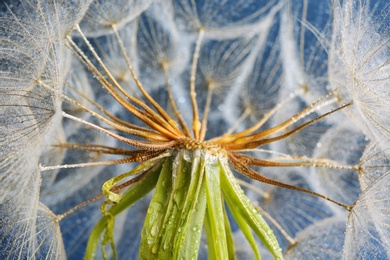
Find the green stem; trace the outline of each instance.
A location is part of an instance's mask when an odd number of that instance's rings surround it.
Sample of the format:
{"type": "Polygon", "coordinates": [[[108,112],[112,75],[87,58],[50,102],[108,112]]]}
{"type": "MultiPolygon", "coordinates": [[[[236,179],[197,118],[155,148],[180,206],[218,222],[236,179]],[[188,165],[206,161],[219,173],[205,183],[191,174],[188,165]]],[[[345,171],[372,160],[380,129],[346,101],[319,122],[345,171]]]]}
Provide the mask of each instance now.
{"type": "MultiPolygon", "coordinates": [[[[137,182],[130,186],[126,192],[121,199],[119,203],[113,206],[108,212],[114,217],[123,211],[128,208],[148,193],[155,187],[161,170],[162,160],[156,164],[156,165],[146,172],[144,176],[137,182]]],[[[102,237],[102,233],[106,230],[108,222],[107,216],[103,216],[97,223],[92,231],[88,240],[87,246],[85,254],[84,259],[90,260],[94,259],[95,253],[99,243],[100,238],[102,237]]]]}
{"type": "MultiPolygon", "coordinates": [[[[261,216],[256,208],[252,204],[246,196],[236,180],[227,163],[227,162],[220,160],[221,170],[221,185],[225,199],[233,215],[236,219],[238,224],[246,222],[257,235],[273,255],[277,259],[283,259],[282,251],[276,238],[272,230],[261,216]],[[240,221],[240,216],[244,220],[240,221]]],[[[247,229],[244,224],[241,228],[244,228],[245,234],[250,235],[245,229],[247,229]]],[[[252,248],[254,248],[253,241],[251,242],[252,239],[248,241],[251,243],[252,248]]]]}
{"type": "Polygon", "coordinates": [[[209,247],[209,259],[229,259],[229,257],[224,219],[224,212],[221,188],[220,179],[220,173],[221,169],[218,163],[209,162],[206,157],[207,164],[206,162],[205,176],[207,200],[206,223],[207,223],[206,230],[207,239],[209,247]]]}

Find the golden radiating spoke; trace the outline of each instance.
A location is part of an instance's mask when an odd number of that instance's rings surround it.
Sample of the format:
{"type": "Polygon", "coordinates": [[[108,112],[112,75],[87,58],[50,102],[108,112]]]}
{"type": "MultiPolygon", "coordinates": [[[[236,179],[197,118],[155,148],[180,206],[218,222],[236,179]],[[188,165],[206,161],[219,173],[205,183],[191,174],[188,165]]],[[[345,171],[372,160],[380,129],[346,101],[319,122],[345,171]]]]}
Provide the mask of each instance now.
{"type": "Polygon", "coordinates": [[[192,106],[193,114],[193,118],[192,127],[195,139],[199,141],[199,139],[201,124],[199,120],[199,114],[196,96],[196,91],[195,86],[196,76],[197,66],[199,58],[200,50],[204,36],[205,32],[205,28],[200,28],[199,30],[198,39],[197,39],[194,52],[193,57],[191,69],[190,84],[190,93],[192,106]]]}
{"type": "Polygon", "coordinates": [[[205,106],[203,111],[203,115],[201,125],[199,137],[199,140],[202,141],[204,140],[206,134],[208,117],[209,112],[211,104],[212,98],[213,93],[214,89],[213,83],[209,83],[207,89],[207,94],[205,106]]]}
{"type": "Polygon", "coordinates": [[[71,37],[67,37],[68,42],[67,46],[70,48],[73,53],[84,65],[96,78],[114,99],[119,103],[131,113],[135,115],[139,115],[143,112],[131,104],[129,103],[118,94],[114,89],[114,88],[103,75],[90,60],[86,55],[76,44],[71,37]]]}
{"type": "Polygon", "coordinates": [[[100,131],[122,142],[130,145],[137,148],[153,151],[156,151],[165,150],[177,144],[176,140],[164,142],[145,142],[134,140],[127,138],[121,136],[111,132],[101,127],[86,121],[63,112],[63,117],[68,118],[72,120],[80,122],[92,128],[100,131]]]}
{"type": "MultiPolygon", "coordinates": [[[[232,134],[232,133],[238,125],[234,124],[231,129],[230,129],[224,134],[220,137],[212,139],[215,142],[221,144],[231,142],[242,137],[244,137],[256,131],[264,125],[276,112],[280,111],[281,108],[290,101],[299,95],[299,94],[301,90],[296,92],[292,95],[286,98],[280,102],[268,112],[266,113],[260,121],[251,127],[237,133],[232,134]]],[[[238,122],[243,120],[252,112],[248,109],[247,108],[238,120],[238,122]]]]}
{"type": "MultiPolygon", "coordinates": [[[[106,196],[102,193],[98,195],[81,203],[65,212],[59,215],[57,215],[57,220],[60,221],[64,218],[78,210],[86,206],[91,203],[104,197],[106,196]]],[[[135,183],[141,179],[144,176],[145,172],[143,172],[136,176],[130,180],[118,185],[111,188],[110,191],[115,192],[117,192],[135,183]]]]}
{"type": "Polygon", "coordinates": [[[178,128],[177,130],[177,124],[165,111],[149,94],[145,89],[140,81],[137,76],[132,65],[131,64],[129,57],[126,52],[123,42],[118,32],[116,25],[112,25],[112,27],[120,47],[123,57],[124,57],[127,64],[129,70],[137,86],[142,93],[145,97],[168,123],[173,129],[178,136],[181,136],[182,134],[178,128]]]}
{"type": "MultiPolygon", "coordinates": [[[[159,133],[154,132],[147,129],[139,128],[140,127],[135,128],[131,128],[128,124],[121,124],[121,120],[117,123],[114,122],[89,109],[73,99],[70,98],[64,94],[61,94],[62,97],[69,102],[81,109],[90,114],[94,117],[107,124],[111,126],[115,129],[132,135],[142,137],[148,140],[155,141],[167,141],[171,140],[167,138],[159,133]]],[[[47,86],[45,83],[41,82],[39,83],[43,85],[50,89],[50,86],[47,86]]]]}
{"type": "Polygon", "coordinates": [[[131,65],[127,55],[124,49],[123,44],[114,26],[113,25],[114,32],[115,32],[123,54],[126,61],[128,63],[129,69],[137,85],[143,94],[153,106],[155,106],[160,113],[162,112],[163,116],[167,116],[170,120],[167,121],[162,118],[144,103],[138,99],[132,96],[126,91],[122,87],[113,76],[109,70],[105,65],[98,54],[96,52],[93,47],[83,33],[79,26],[77,24],[76,29],[81,35],[84,41],[87,45],[89,49],[111,81],[115,84],[114,85],[119,91],[133,102],[140,106],[153,118],[158,122],[164,126],[170,131],[176,135],[180,136],[181,132],[177,129],[176,124],[170,126],[170,123],[174,122],[163,110],[150,96],[144,89],[138,78],[135,73],[131,65]]]}
{"type": "MultiPolygon", "coordinates": [[[[66,82],[66,86],[74,91],[89,103],[95,107],[106,115],[115,122],[119,124],[127,127],[131,129],[138,130],[145,132],[149,132],[153,134],[159,134],[156,132],[154,132],[150,129],[136,125],[120,119],[117,117],[113,115],[106,109],[102,106],[96,102],[92,100],[69,84],[67,83],[66,82]]],[[[71,101],[68,101],[74,104],[78,107],[80,108],[80,107],[77,103],[77,105],[71,101]]],[[[163,136],[160,137],[164,138],[163,136]]]]}
{"type": "Polygon", "coordinates": [[[129,98],[138,105],[143,108],[147,112],[143,112],[130,103],[117,92],[114,88],[108,81],[92,63],[79,47],[78,47],[69,36],[67,39],[70,44],[71,48],[77,56],[83,58],[79,60],[81,60],[86,66],[89,71],[95,75],[97,79],[109,93],[112,97],[116,99],[122,106],[135,116],[157,131],[166,136],[173,139],[177,138],[177,135],[168,130],[172,128],[160,117],[152,110],[146,105],[137,99],[129,95],[127,97],[129,98]]]}
{"type": "MultiPolygon", "coordinates": [[[[233,142],[241,142],[246,141],[246,142],[255,140],[261,138],[263,138],[276,133],[285,129],[299,120],[305,117],[311,113],[323,107],[324,106],[319,104],[329,97],[335,93],[333,91],[322,97],[317,101],[306,107],[302,110],[284,122],[276,126],[260,132],[248,136],[245,134],[249,132],[251,133],[256,130],[260,127],[276,112],[285,104],[289,101],[294,97],[298,95],[297,92],[295,95],[284,100],[278,105],[268,113],[266,115],[260,122],[253,127],[249,129],[239,133],[233,135],[229,140],[234,138],[233,142]]],[[[336,99],[332,99],[328,104],[326,101],[325,105],[331,104],[337,101],[336,99]]]]}
{"type": "Polygon", "coordinates": [[[59,143],[61,144],[56,144],[52,145],[53,147],[66,148],[66,149],[79,150],[106,154],[127,155],[133,155],[140,152],[146,152],[146,150],[129,150],[122,148],[112,147],[103,145],[78,143],[59,143]]]}
{"type": "Polygon", "coordinates": [[[169,82],[169,71],[167,62],[163,62],[162,65],[164,71],[164,75],[166,84],[166,87],[169,99],[169,103],[176,117],[177,118],[182,129],[183,130],[186,137],[190,137],[191,135],[190,130],[181,113],[177,107],[174,96],[173,95],[171,85],[169,82]]]}
{"type": "Polygon", "coordinates": [[[248,106],[240,116],[225,133],[220,137],[211,139],[212,141],[217,142],[224,142],[226,139],[223,137],[231,136],[232,134],[240,125],[252,112],[252,108],[249,107],[248,106]]]}
{"type": "Polygon", "coordinates": [[[237,142],[240,140],[238,140],[231,144],[227,144],[225,145],[226,149],[231,150],[235,150],[250,149],[270,143],[278,141],[286,138],[300,131],[306,127],[318,121],[323,118],[340,110],[353,104],[351,102],[332,110],[308,122],[303,124],[296,128],[282,135],[271,138],[262,139],[248,142],[243,141],[237,142]]]}
{"type": "Polygon", "coordinates": [[[136,162],[143,162],[148,160],[154,158],[159,155],[163,152],[147,151],[138,151],[138,153],[136,153],[132,156],[120,159],[107,161],[91,162],[87,163],[69,164],[50,166],[46,166],[40,165],[40,169],[42,172],[44,171],[62,169],[78,168],[87,167],[105,166],[112,165],[124,164],[136,162]]]}
{"type": "MultiPolygon", "coordinates": [[[[359,171],[359,165],[342,165],[330,160],[323,159],[309,158],[304,158],[300,157],[299,159],[289,159],[295,162],[282,162],[278,161],[273,158],[264,160],[253,157],[238,153],[233,153],[235,157],[239,158],[241,160],[245,161],[246,164],[255,166],[266,167],[313,167],[328,168],[339,169],[352,170],[359,171]]],[[[282,159],[285,160],[287,159],[282,159]]]]}
{"type": "Polygon", "coordinates": [[[287,184],[270,179],[262,175],[256,171],[250,168],[248,164],[244,161],[239,158],[238,158],[232,153],[228,153],[228,156],[229,160],[235,169],[246,176],[252,179],[275,186],[279,187],[298,191],[306,193],[322,198],[342,207],[349,211],[351,210],[352,206],[346,205],[321,194],[317,193],[316,192],[299,187],[292,185],[287,184]]]}
{"type": "Polygon", "coordinates": [[[53,147],[65,148],[68,149],[84,151],[106,154],[124,155],[128,156],[134,160],[133,162],[142,162],[158,156],[165,151],[136,150],[128,150],[121,148],[112,147],[101,145],[92,144],[72,143],[60,143],[62,144],[53,145],[53,147]]]}

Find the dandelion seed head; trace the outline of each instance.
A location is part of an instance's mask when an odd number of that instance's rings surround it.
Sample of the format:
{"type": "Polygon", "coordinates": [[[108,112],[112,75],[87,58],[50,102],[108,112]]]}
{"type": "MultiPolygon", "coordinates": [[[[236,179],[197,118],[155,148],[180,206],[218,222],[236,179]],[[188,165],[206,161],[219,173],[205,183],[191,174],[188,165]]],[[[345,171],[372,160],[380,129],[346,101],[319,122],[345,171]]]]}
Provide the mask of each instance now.
{"type": "Polygon", "coordinates": [[[379,3],[371,7],[369,1],[360,1],[355,3],[351,0],[342,6],[336,5],[335,16],[335,22],[330,55],[330,63],[329,70],[331,86],[339,92],[341,101],[347,98],[354,100],[355,105],[348,114],[354,120],[355,124],[365,132],[365,134],[377,140],[388,139],[388,132],[387,130],[389,110],[389,99],[388,91],[386,90],[388,74],[388,58],[389,50],[388,46],[389,34],[384,28],[389,25],[388,19],[382,19],[389,14],[389,5],[379,3]],[[379,13],[379,16],[372,16],[373,13],[379,13]]]}
{"type": "Polygon", "coordinates": [[[389,5],[364,1],[323,2],[295,1],[121,1],[30,1],[9,3],[1,17],[0,41],[0,188],[5,191],[0,196],[0,244],[5,246],[0,255],[6,258],[114,258],[230,258],[234,255],[256,258],[327,258],[357,258],[356,251],[363,257],[384,257],[389,254],[388,213],[388,114],[389,35],[388,30],[389,5]]]}
{"type": "Polygon", "coordinates": [[[382,143],[378,143],[372,140],[366,147],[360,160],[359,167],[359,180],[363,190],[364,190],[372,183],[377,179],[386,174],[390,169],[389,158],[389,154],[387,142],[382,143]]]}
{"type": "Polygon", "coordinates": [[[92,3],[80,25],[85,33],[90,37],[97,37],[111,32],[111,25],[117,25],[118,27],[122,27],[142,13],[152,2],[152,0],[133,0],[129,1],[125,0],[107,1],[103,0],[99,0],[92,3]]]}
{"type": "Polygon", "coordinates": [[[348,258],[353,258],[360,257],[363,259],[368,259],[371,257],[386,257],[389,253],[389,241],[388,236],[389,230],[386,226],[388,225],[389,219],[388,207],[390,202],[388,197],[389,183],[389,174],[387,173],[375,181],[360,195],[355,205],[348,218],[348,224],[352,228],[347,228],[343,254],[343,257],[348,258]]]}

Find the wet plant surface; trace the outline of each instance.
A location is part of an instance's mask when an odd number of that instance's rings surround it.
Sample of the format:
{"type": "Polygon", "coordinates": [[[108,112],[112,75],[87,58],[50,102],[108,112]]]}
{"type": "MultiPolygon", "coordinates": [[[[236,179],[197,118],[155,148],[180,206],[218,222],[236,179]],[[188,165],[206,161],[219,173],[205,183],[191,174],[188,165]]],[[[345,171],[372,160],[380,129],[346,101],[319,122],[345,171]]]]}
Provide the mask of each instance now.
{"type": "Polygon", "coordinates": [[[390,113],[389,76],[389,4],[360,1],[317,3],[310,1],[120,1],[64,1],[42,2],[38,0],[18,3],[6,2],[0,24],[0,112],[1,167],[0,226],[1,255],[5,258],[70,259],[195,259],[267,258],[284,259],[385,259],[389,253],[389,131],[390,113]]]}

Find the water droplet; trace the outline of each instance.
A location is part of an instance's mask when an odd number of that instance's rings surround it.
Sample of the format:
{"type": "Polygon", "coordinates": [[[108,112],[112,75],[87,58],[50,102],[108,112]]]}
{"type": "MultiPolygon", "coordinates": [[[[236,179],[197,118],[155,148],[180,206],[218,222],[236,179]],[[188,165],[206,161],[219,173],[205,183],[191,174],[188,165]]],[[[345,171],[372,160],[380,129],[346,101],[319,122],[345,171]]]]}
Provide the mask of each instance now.
{"type": "Polygon", "coordinates": [[[171,227],[171,229],[166,230],[164,235],[165,237],[163,245],[162,244],[163,250],[167,250],[171,248],[172,244],[172,239],[171,239],[175,231],[171,227]]]}
{"type": "Polygon", "coordinates": [[[155,254],[158,252],[158,244],[154,244],[156,245],[153,245],[152,249],[152,253],[155,254]]]}
{"type": "Polygon", "coordinates": [[[150,235],[154,237],[158,234],[159,230],[159,221],[155,221],[151,227],[150,230],[150,235]]]}
{"type": "Polygon", "coordinates": [[[191,162],[191,157],[188,153],[184,153],[183,158],[185,161],[191,162]]]}

